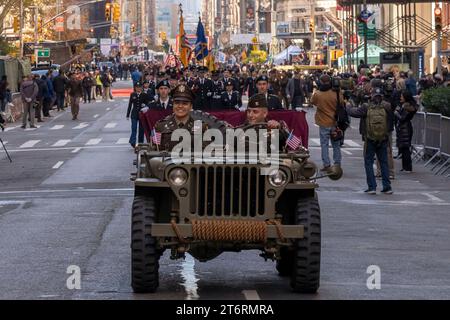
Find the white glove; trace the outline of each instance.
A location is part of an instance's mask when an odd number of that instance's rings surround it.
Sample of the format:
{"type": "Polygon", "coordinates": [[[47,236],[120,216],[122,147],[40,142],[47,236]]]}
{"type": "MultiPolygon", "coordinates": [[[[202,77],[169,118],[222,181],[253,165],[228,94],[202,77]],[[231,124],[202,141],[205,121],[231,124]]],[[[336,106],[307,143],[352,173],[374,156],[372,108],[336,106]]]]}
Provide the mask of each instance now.
{"type": "Polygon", "coordinates": [[[149,109],[149,107],[145,107],[141,109],[142,114],[143,113],[146,113],[149,109]]]}
{"type": "Polygon", "coordinates": [[[246,107],[242,106],[238,109],[242,112],[246,111],[246,107]]]}

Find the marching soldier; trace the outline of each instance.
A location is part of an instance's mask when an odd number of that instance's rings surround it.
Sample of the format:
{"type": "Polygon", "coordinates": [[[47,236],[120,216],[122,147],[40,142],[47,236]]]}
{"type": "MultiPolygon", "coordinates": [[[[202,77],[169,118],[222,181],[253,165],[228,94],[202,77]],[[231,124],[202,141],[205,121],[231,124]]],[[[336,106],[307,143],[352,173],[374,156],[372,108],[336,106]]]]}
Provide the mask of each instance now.
{"type": "Polygon", "coordinates": [[[281,101],[278,96],[271,94],[268,93],[269,80],[267,76],[266,75],[262,75],[257,78],[256,84],[258,91],[259,94],[263,94],[266,98],[267,100],[269,110],[281,110],[283,109],[281,101]]]}
{"type": "Polygon", "coordinates": [[[146,105],[142,102],[147,99],[146,95],[142,93],[142,85],[140,82],[136,82],[134,90],[130,95],[129,103],[126,116],[127,120],[131,119],[131,133],[129,141],[130,145],[134,148],[136,145],[136,138],[137,132],[139,129],[138,138],[138,143],[144,143],[144,129],[139,120],[139,113],[144,106],[146,105]]]}
{"type": "Polygon", "coordinates": [[[211,104],[212,90],[212,80],[205,78],[205,74],[208,69],[207,67],[199,67],[199,77],[195,83],[194,87],[195,101],[194,105],[194,109],[199,110],[204,110],[211,108],[210,102],[211,104]]]}
{"type": "MultiPolygon", "coordinates": [[[[196,130],[206,131],[208,125],[204,124],[199,128],[196,127],[193,119],[190,114],[193,108],[194,96],[193,92],[185,85],[179,85],[174,89],[172,94],[173,102],[173,114],[172,114],[164,119],[159,121],[155,124],[155,131],[161,135],[159,150],[171,151],[180,141],[171,141],[171,136],[174,131],[178,129],[186,129],[193,135],[196,130]]],[[[190,140],[193,146],[193,139],[190,140]]]]}
{"type": "Polygon", "coordinates": [[[248,94],[249,99],[251,97],[255,94],[257,93],[256,81],[257,79],[257,71],[252,71],[252,76],[247,78],[245,83],[245,87],[244,92],[245,90],[248,94]]]}
{"type": "Polygon", "coordinates": [[[170,90],[170,86],[169,81],[165,80],[163,80],[158,83],[157,88],[158,94],[158,98],[151,103],[149,107],[152,110],[167,110],[172,111],[173,109],[173,101],[171,97],[169,96],[170,90]]]}
{"type": "Polygon", "coordinates": [[[238,91],[234,91],[233,88],[233,82],[229,80],[226,84],[226,91],[222,93],[221,97],[222,105],[221,109],[225,109],[238,110],[242,107],[242,101],[241,96],[238,91]]]}
{"type": "Polygon", "coordinates": [[[225,88],[224,83],[220,80],[219,79],[219,72],[217,71],[213,71],[212,74],[212,96],[211,109],[216,110],[218,110],[222,108],[222,94],[225,90],[225,88]]]}

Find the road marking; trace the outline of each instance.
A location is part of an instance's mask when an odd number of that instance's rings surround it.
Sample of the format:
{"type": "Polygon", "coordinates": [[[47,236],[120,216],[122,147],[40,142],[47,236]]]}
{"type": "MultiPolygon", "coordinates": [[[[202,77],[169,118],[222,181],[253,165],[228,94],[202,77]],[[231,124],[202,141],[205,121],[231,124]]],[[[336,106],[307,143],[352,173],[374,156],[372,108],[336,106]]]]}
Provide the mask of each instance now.
{"type": "MultiPolygon", "coordinates": [[[[123,191],[133,192],[136,189],[132,188],[118,188],[104,189],[106,188],[98,189],[88,189],[78,188],[74,188],[72,189],[67,189],[49,190],[43,189],[45,190],[27,190],[5,191],[0,191],[0,194],[8,194],[35,193],[39,193],[60,192],[103,192],[101,193],[112,191],[110,192],[123,191]]],[[[0,200],[0,204],[1,206],[1,202],[0,200]]]]}
{"type": "Polygon", "coordinates": [[[0,199],[0,206],[15,204],[23,204],[27,201],[21,201],[7,200],[1,201],[0,199]]]}
{"type": "Polygon", "coordinates": [[[92,117],[95,118],[99,117],[99,114],[96,114],[92,117]]]}
{"type": "Polygon", "coordinates": [[[106,108],[106,111],[108,111],[112,108],[107,107],[109,108],[106,108]]]}
{"type": "Polygon", "coordinates": [[[19,148],[31,148],[41,141],[42,140],[31,140],[29,141],[28,141],[20,146],[19,148]]]}
{"type": "Polygon", "coordinates": [[[85,122],[80,123],[78,126],[71,128],[74,129],[82,129],[89,126],[89,124],[85,122]]]}
{"type": "Polygon", "coordinates": [[[51,126],[50,130],[58,130],[63,128],[65,126],[63,125],[56,125],[52,127],[51,126]]]}
{"type": "Polygon", "coordinates": [[[82,149],[79,147],[75,149],[70,153],[76,153],[80,151],[82,149]]]}
{"type": "Polygon", "coordinates": [[[311,141],[312,142],[317,145],[320,146],[320,139],[310,139],[311,141]]]}
{"type": "Polygon", "coordinates": [[[8,141],[3,141],[4,146],[5,145],[8,144],[8,141]]]}
{"type": "Polygon", "coordinates": [[[113,122],[111,122],[105,125],[106,130],[107,129],[115,128],[117,125],[117,123],[113,122]]]}
{"type": "Polygon", "coordinates": [[[362,147],[361,145],[357,143],[352,140],[345,140],[345,145],[347,145],[351,147],[358,147],[358,148],[362,147]]]}
{"type": "Polygon", "coordinates": [[[242,292],[246,299],[247,300],[261,300],[256,290],[243,290],[242,292]]]}
{"type": "Polygon", "coordinates": [[[127,144],[129,143],[129,139],[127,138],[121,138],[115,143],[118,144],[127,144]]]}
{"type": "Polygon", "coordinates": [[[344,149],[341,149],[341,153],[342,152],[348,155],[352,155],[353,154],[349,151],[344,149]]]}
{"type": "Polygon", "coordinates": [[[98,138],[96,139],[91,139],[84,145],[96,145],[100,143],[102,139],[103,138],[98,138]]]}
{"type": "Polygon", "coordinates": [[[66,140],[62,139],[64,140],[59,140],[51,146],[54,147],[61,147],[66,145],[72,140],[66,140]]]}
{"type": "Polygon", "coordinates": [[[427,197],[432,201],[440,202],[444,202],[444,200],[440,199],[440,198],[429,193],[423,193],[421,194],[427,197]]]}
{"type": "Polygon", "coordinates": [[[15,129],[19,127],[20,126],[16,126],[12,127],[9,127],[5,128],[5,132],[7,132],[15,129]]]}
{"type": "Polygon", "coordinates": [[[37,125],[39,126],[36,126],[36,128],[26,128],[25,131],[33,131],[41,127],[42,126],[37,125]]]}
{"type": "MultiPolygon", "coordinates": [[[[392,201],[386,200],[371,200],[369,199],[365,200],[361,199],[361,200],[356,199],[352,200],[348,199],[344,199],[341,201],[353,204],[368,205],[391,205],[398,206],[396,205],[405,206],[422,206],[426,204],[427,205],[446,206],[450,206],[450,203],[442,202],[438,202],[430,203],[423,201],[412,201],[408,200],[396,201],[390,200],[392,201]]],[[[385,197],[389,197],[392,195],[379,195],[385,197]]]]}
{"type": "Polygon", "coordinates": [[[196,276],[195,269],[194,271],[195,262],[194,258],[190,254],[186,254],[186,256],[182,263],[182,267],[181,274],[183,279],[183,283],[181,283],[184,287],[187,295],[186,300],[196,300],[200,298],[197,292],[198,287],[196,283],[200,280],[196,276]]]}
{"type": "Polygon", "coordinates": [[[51,168],[56,169],[57,169],[61,167],[64,162],[65,161],[60,161],[58,162],[51,168]]]}

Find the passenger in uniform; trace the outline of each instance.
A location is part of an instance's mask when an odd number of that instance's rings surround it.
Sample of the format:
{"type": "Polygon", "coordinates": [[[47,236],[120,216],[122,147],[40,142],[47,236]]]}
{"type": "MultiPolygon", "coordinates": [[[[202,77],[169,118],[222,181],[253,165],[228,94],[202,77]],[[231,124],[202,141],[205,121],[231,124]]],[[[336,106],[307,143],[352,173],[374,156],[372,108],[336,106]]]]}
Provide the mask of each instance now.
{"type": "Polygon", "coordinates": [[[268,90],[269,84],[269,80],[267,76],[266,75],[262,75],[257,78],[256,85],[258,90],[258,94],[262,94],[266,97],[268,105],[269,110],[281,110],[283,109],[281,101],[278,96],[271,94],[269,94],[268,90]]]}
{"type": "MultiPolygon", "coordinates": [[[[171,151],[180,141],[171,141],[171,134],[177,129],[186,129],[193,135],[196,130],[202,130],[202,132],[207,130],[207,124],[202,124],[201,128],[195,127],[194,119],[191,117],[190,113],[193,108],[193,103],[195,98],[193,92],[185,85],[179,85],[172,91],[173,105],[173,114],[172,114],[164,119],[159,121],[155,124],[155,131],[159,134],[161,134],[161,138],[159,150],[171,151]]],[[[191,138],[192,146],[194,142],[191,138]]]]}
{"type": "Polygon", "coordinates": [[[130,96],[128,107],[126,115],[127,120],[131,119],[131,133],[129,141],[130,145],[134,148],[136,145],[136,137],[138,134],[138,143],[144,143],[144,129],[140,122],[139,117],[139,113],[144,106],[146,105],[142,102],[146,99],[146,95],[142,93],[142,85],[140,82],[136,82],[134,88],[134,92],[131,93],[130,96]]]}
{"type": "Polygon", "coordinates": [[[172,111],[173,109],[173,101],[171,97],[169,96],[170,90],[170,85],[168,80],[163,80],[158,83],[157,88],[158,94],[158,98],[151,103],[149,107],[152,110],[167,110],[172,111]]]}
{"type": "Polygon", "coordinates": [[[221,98],[222,104],[221,109],[235,110],[239,110],[242,106],[242,101],[241,96],[238,91],[233,90],[233,85],[234,85],[232,81],[228,81],[225,85],[226,87],[226,91],[222,93],[221,98]]]}

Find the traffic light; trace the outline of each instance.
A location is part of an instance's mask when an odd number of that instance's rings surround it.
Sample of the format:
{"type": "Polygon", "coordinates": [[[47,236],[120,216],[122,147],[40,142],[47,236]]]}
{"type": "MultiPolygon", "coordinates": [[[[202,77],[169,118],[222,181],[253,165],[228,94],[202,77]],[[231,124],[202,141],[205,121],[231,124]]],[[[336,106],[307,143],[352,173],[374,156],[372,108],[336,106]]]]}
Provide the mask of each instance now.
{"type": "Polygon", "coordinates": [[[19,17],[15,16],[13,19],[13,30],[15,33],[19,31],[20,27],[20,22],[19,17]]]}
{"type": "Polygon", "coordinates": [[[312,32],[314,31],[314,21],[312,20],[310,20],[309,27],[309,31],[312,32]]]}
{"type": "Polygon", "coordinates": [[[438,33],[439,32],[442,30],[442,10],[441,8],[437,6],[434,11],[435,17],[435,29],[438,33]]]}
{"type": "Polygon", "coordinates": [[[120,10],[120,4],[118,3],[114,3],[113,6],[113,22],[116,23],[120,22],[121,13],[120,10]]]}
{"type": "Polygon", "coordinates": [[[105,20],[108,21],[110,20],[111,14],[111,5],[110,3],[106,3],[105,6],[105,20]]]}
{"type": "Polygon", "coordinates": [[[132,24],[131,25],[131,33],[137,32],[136,31],[136,27],[134,23],[132,24]]]}

